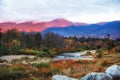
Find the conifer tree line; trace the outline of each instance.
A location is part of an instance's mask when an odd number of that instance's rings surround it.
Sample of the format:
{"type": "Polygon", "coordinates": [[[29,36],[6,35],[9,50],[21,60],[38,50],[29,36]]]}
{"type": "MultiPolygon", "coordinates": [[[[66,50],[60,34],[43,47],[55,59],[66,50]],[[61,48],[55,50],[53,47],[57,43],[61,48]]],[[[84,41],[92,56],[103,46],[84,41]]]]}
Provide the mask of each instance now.
{"type": "MultiPolygon", "coordinates": [[[[48,53],[52,53],[56,55],[57,54],[64,52],[74,52],[79,51],[90,50],[105,49],[109,51],[120,52],[120,40],[119,38],[115,40],[110,39],[110,34],[106,34],[108,37],[104,39],[97,38],[93,38],[89,37],[88,38],[82,37],[79,38],[75,36],[73,37],[64,37],[58,34],[50,33],[45,34],[44,36],[39,32],[30,32],[28,33],[24,32],[20,32],[16,30],[18,29],[14,29],[8,30],[7,31],[2,33],[2,29],[0,29],[0,53],[1,55],[12,54],[19,54],[24,53],[24,54],[28,51],[26,50],[30,50],[43,51],[48,53]]],[[[32,53],[31,51],[30,53],[32,53]]]]}

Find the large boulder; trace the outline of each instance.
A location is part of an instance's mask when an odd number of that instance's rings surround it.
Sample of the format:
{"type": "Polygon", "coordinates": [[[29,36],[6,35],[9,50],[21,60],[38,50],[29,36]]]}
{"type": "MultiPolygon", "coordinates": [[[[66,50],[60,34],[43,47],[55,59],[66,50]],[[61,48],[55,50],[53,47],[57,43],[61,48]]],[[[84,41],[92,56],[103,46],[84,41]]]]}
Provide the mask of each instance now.
{"type": "Polygon", "coordinates": [[[79,79],[72,78],[66,77],[68,76],[59,75],[55,75],[50,79],[53,80],[77,80],[79,79]]]}
{"type": "Polygon", "coordinates": [[[79,80],[113,80],[111,76],[107,74],[103,73],[99,73],[94,72],[90,73],[85,76],[81,79],[79,80]]]}
{"type": "Polygon", "coordinates": [[[116,65],[114,65],[109,67],[108,67],[105,72],[107,73],[105,74],[108,74],[112,76],[114,78],[120,78],[120,66],[116,65]]]}

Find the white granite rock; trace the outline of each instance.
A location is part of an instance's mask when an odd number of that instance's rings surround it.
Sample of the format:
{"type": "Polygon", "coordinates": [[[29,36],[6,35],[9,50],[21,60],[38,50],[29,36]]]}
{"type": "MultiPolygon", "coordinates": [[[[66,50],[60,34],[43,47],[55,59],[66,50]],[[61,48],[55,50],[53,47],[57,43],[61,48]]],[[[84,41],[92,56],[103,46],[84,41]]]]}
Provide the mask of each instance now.
{"type": "Polygon", "coordinates": [[[55,75],[50,79],[53,80],[77,80],[79,79],[72,78],[66,77],[68,76],[59,75],[55,75]]]}
{"type": "Polygon", "coordinates": [[[105,72],[107,73],[105,74],[108,74],[112,76],[114,78],[119,77],[120,79],[120,66],[116,65],[115,65],[108,67],[105,72]]]}
{"type": "Polygon", "coordinates": [[[94,72],[90,73],[83,77],[81,80],[114,80],[111,78],[113,77],[109,75],[104,73],[99,73],[94,72]]]}

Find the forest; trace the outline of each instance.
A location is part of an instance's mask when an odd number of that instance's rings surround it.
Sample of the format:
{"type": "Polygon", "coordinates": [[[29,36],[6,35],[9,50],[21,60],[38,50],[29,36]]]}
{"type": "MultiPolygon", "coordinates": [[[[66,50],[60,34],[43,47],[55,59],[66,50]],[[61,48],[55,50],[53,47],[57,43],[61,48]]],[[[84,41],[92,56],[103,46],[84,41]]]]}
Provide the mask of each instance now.
{"type": "Polygon", "coordinates": [[[41,33],[37,32],[30,32],[28,33],[24,32],[20,32],[15,29],[7,30],[6,32],[2,32],[2,29],[0,29],[0,55],[6,55],[13,54],[20,55],[18,54],[34,55],[38,55],[40,57],[53,57],[64,52],[78,52],[86,50],[100,50],[98,49],[104,50],[108,50],[106,51],[114,53],[118,52],[119,54],[120,50],[120,38],[114,40],[110,39],[110,34],[106,34],[107,37],[103,39],[101,38],[83,37],[75,37],[77,36],[69,37],[65,37],[58,34],[56,34],[48,32],[47,34],[43,35],[41,33]]]}

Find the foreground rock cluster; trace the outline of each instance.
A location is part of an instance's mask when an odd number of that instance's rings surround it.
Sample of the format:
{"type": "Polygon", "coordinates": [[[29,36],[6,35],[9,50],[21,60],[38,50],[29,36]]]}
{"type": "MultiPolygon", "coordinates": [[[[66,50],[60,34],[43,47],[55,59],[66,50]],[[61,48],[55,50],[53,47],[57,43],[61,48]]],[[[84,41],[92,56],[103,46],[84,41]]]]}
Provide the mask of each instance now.
{"type": "Polygon", "coordinates": [[[109,67],[108,67],[104,73],[102,72],[98,73],[96,72],[92,72],[84,76],[83,78],[79,79],[72,78],[65,76],[59,75],[55,75],[50,79],[53,80],[120,80],[120,66],[116,65],[114,65],[109,67]]]}

